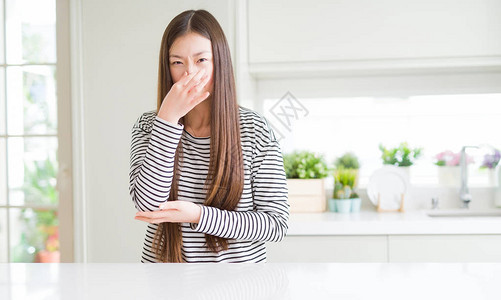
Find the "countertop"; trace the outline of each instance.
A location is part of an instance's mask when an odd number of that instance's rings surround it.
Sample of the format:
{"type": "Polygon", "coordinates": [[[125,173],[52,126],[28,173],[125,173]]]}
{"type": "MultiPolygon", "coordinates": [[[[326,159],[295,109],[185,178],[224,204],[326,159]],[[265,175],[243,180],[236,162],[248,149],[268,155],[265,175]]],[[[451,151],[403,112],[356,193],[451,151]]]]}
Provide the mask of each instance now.
{"type": "Polygon", "coordinates": [[[283,264],[94,264],[0,264],[0,299],[141,299],[274,299],[421,299],[476,299],[501,299],[501,290],[499,286],[501,275],[501,264],[453,264],[449,263],[427,264],[373,263],[340,264],[338,263],[312,264],[287,263],[283,264]]]}
{"type": "Polygon", "coordinates": [[[388,212],[364,211],[346,214],[329,212],[319,213],[293,213],[290,215],[289,222],[288,236],[301,235],[378,235],[433,234],[501,234],[501,217],[431,217],[426,214],[431,210],[420,210],[400,213],[398,212],[388,212]]]}

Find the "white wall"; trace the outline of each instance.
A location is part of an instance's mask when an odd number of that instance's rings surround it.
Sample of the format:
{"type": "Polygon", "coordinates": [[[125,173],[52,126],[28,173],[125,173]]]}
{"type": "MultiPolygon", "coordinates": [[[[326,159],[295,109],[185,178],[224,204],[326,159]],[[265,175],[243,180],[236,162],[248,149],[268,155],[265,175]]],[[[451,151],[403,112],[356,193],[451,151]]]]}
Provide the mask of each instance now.
{"type": "Polygon", "coordinates": [[[369,60],[459,57],[479,57],[499,55],[501,51],[501,20],[499,16],[501,9],[501,2],[497,0],[427,0],[417,1],[383,0],[378,1],[366,0],[317,0],[308,2],[303,0],[251,0],[249,4],[249,21],[250,59],[252,63],[315,62],[340,61],[344,62],[369,60]]]}
{"type": "Polygon", "coordinates": [[[87,262],[139,262],[146,223],[134,220],[135,209],[128,193],[129,154],[132,125],[141,113],[156,108],[156,98],[158,59],[161,39],[166,26],[174,16],[187,9],[206,9],[219,20],[234,53],[234,4],[229,0],[207,1],[175,1],[153,0],[146,1],[120,0],[87,0],[72,2],[81,5],[81,42],[82,68],[81,89],[83,97],[83,147],[82,152],[84,164],[83,169],[85,196],[83,200],[86,216],[84,220],[87,258],[87,262]]]}

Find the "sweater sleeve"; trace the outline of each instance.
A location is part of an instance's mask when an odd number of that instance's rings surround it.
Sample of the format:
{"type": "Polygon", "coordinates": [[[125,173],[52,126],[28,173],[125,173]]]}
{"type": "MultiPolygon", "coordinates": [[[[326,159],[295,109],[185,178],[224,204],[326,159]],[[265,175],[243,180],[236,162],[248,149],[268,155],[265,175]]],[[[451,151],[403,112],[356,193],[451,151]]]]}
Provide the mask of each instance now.
{"type": "Polygon", "coordinates": [[[197,231],[224,238],[244,240],[279,242],[284,238],[287,232],[289,215],[288,190],[280,145],[276,139],[271,128],[265,125],[264,137],[256,138],[256,150],[253,156],[252,181],[252,190],[254,205],[254,211],[229,211],[207,206],[202,206],[201,216],[198,224],[192,224],[191,228],[197,231]]]}
{"type": "Polygon", "coordinates": [[[157,210],[160,204],[168,200],[173,176],[174,158],[176,149],[181,137],[182,131],[184,127],[182,124],[173,124],[156,116],[145,119],[143,114],[134,125],[132,129],[132,134],[129,179],[130,177],[129,192],[137,210],[142,211],[150,211],[157,210]]]}

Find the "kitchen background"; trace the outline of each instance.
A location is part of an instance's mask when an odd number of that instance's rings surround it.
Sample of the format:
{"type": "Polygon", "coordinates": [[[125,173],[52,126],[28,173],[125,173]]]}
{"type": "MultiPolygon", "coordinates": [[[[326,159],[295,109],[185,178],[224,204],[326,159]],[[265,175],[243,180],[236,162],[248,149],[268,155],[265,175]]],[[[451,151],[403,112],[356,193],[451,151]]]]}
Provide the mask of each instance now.
{"type": "MultiPolygon", "coordinates": [[[[362,0],[270,1],[258,0],[178,1],[59,0],[44,2],[58,11],[58,25],[54,25],[55,15],[45,18],[57,31],[57,64],[50,59],[57,70],[59,163],[58,186],[60,190],[58,211],[62,261],[107,262],[138,262],[146,224],[133,220],[135,209],[128,194],[130,137],[132,125],[141,113],[155,108],[159,42],[167,24],[174,16],[186,9],[207,9],[219,20],[230,44],[237,83],[239,103],[266,116],[280,142],[284,154],[297,150],[310,151],[323,156],[329,165],[346,152],[354,152],[360,163],[357,191],[362,200],[361,213],[292,214],[290,235],[279,245],[269,245],[269,261],[343,261],[501,261],[501,230],[499,219],[451,220],[433,220],[413,216],[420,211],[431,208],[431,198],[438,198],[441,208],[459,208],[459,182],[440,183],[436,155],[447,150],[458,153],[464,145],[484,145],[479,149],[468,149],[473,161],[469,166],[469,185],[472,196],[471,209],[494,209],[498,183],[491,170],[480,167],[486,154],[494,153],[486,144],[501,149],[501,43],[501,0],[376,1],[362,0]],[[383,166],[379,146],[394,147],[405,141],[412,148],[423,148],[410,170],[410,189],[405,203],[406,213],[377,213],[375,205],[368,199],[366,188],[373,173],[383,166]],[[429,256],[421,255],[427,247],[433,250],[429,256]],[[410,249],[417,249],[415,254],[406,255],[410,249]]],[[[8,261],[22,240],[14,210],[26,206],[25,193],[15,193],[14,170],[23,170],[23,162],[5,154],[23,151],[16,128],[24,124],[27,114],[12,117],[11,112],[22,111],[22,104],[14,105],[15,85],[8,83],[17,66],[9,60],[9,38],[2,54],[2,83],[6,88],[0,99],[0,113],[8,117],[0,123],[0,190],[3,194],[0,207],[0,261],[8,261]]],[[[35,11],[29,1],[6,0],[3,7],[6,17],[14,3],[25,3],[26,11],[35,11]]],[[[325,180],[326,198],[333,194],[334,181],[331,173],[325,180]]],[[[54,152],[58,141],[47,148],[54,152]]]]}

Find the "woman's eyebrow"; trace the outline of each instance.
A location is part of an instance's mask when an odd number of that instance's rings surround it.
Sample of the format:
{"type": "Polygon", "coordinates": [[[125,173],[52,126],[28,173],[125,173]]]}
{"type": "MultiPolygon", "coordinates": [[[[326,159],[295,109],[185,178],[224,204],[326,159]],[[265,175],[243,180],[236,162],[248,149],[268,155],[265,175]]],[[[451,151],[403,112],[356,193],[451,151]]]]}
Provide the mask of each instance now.
{"type": "MultiPolygon", "coordinates": [[[[192,56],[198,56],[204,53],[210,53],[210,51],[202,51],[197,53],[196,53],[192,56]]],[[[169,55],[170,57],[183,58],[182,56],[174,54],[169,55]]]]}

